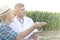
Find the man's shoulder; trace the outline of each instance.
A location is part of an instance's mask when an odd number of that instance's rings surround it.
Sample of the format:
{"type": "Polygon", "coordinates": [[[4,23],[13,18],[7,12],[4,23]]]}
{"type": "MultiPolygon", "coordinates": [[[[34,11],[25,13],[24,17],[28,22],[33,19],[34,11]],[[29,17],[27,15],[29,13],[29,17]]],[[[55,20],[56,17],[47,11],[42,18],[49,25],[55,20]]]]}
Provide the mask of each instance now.
{"type": "Polygon", "coordinates": [[[33,19],[29,17],[25,16],[25,19],[28,20],[33,21],[33,19]]]}
{"type": "Polygon", "coordinates": [[[8,25],[8,24],[1,22],[0,25],[0,31],[1,33],[0,34],[2,39],[11,40],[9,39],[14,40],[17,34],[17,33],[12,30],[8,25]],[[5,38],[5,36],[6,36],[6,37],[5,38]]]}
{"type": "Polygon", "coordinates": [[[0,29],[7,30],[11,30],[11,29],[8,24],[4,23],[6,22],[1,22],[0,25],[0,29]]]}
{"type": "Polygon", "coordinates": [[[14,20],[16,20],[17,16],[16,17],[15,15],[14,20]]]}
{"type": "Polygon", "coordinates": [[[17,21],[17,16],[15,16],[13,20],[13,22],[17,21]]]}
{"type": "Polygon", "coordinates": [[[0,22],[0,26],[3,26],[7,25],[5,22],[0,22]]]}

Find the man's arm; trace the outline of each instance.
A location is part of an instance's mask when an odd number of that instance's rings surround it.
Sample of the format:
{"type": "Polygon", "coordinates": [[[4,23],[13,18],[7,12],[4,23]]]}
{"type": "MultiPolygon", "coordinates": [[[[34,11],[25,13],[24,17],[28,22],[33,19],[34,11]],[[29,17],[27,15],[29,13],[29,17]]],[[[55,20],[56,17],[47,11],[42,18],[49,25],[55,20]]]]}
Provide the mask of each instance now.
{"type": "Polygon", "coordinates": [[[26,30],[22,32],[17,35],[16,40],[19,40],[30,34],[34,29],[44,27],[42,26],[46,25],[46,22],[36,22],[36,23],[26,30]]]}
{"type": "Polygon", "coordinates": [[[33,25],[32,27],[31,27],[26,30],[22,32],[17,35],[16,40],[22,39],[23,38],[28,35],[35,29],[33,25]]]}
{"type": "MultiPolygon", "coordinates": [[[[29,39],[33,39],[34,40],[38,39],[37,33],[36,35],[35,32],[38,32],[38,29],[34,29],[31,33],[30,37],[29,38],[29,39]]],[[[34,23],[34,21],[31,19],[30,21],[32,26],[34,23]]]]}

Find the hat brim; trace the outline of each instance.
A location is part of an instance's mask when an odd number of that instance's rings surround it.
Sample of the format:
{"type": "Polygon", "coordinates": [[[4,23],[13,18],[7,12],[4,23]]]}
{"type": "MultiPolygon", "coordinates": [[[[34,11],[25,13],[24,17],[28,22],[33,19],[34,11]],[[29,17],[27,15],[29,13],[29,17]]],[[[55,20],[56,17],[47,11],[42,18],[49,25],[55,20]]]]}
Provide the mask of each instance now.
{"type": "Polygon", "coordinates": [[[1,18],[3,16],[9,13],[5,13],[7,12],[11,9],[9,9],[5,11],[1,14],[0,15],[1,18]]]}

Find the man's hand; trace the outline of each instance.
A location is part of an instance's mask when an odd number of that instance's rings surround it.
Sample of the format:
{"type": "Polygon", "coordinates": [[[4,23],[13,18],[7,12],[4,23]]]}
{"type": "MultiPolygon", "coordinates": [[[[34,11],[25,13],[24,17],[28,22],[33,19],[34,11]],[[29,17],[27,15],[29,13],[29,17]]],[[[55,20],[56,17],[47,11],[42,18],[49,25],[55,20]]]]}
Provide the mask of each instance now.
{"type": "Polygon", "coordinates": [[[41,28],[48,23],[44,22],[37,22],[33,25],[35,29],[36,28],[41,28]]]}

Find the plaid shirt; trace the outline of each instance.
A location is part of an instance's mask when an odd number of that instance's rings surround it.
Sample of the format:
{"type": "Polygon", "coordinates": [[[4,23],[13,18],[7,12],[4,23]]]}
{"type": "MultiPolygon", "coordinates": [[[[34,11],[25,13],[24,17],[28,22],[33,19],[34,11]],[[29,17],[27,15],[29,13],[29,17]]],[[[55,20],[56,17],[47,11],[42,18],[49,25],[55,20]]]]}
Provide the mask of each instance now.
{"type": "Polygon", "coordinates": [[[16,32],[12,31],[10,27],[5,23],[0,23],[0,40],[15,40],[15,38],[17,34],[16,32]]]}

